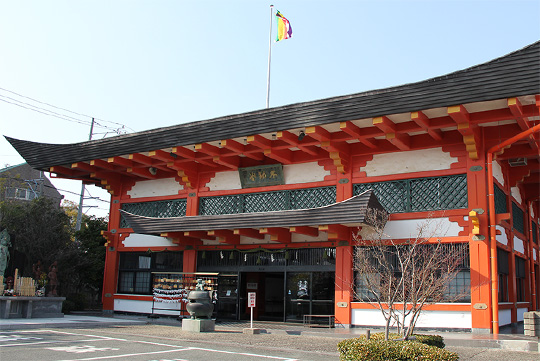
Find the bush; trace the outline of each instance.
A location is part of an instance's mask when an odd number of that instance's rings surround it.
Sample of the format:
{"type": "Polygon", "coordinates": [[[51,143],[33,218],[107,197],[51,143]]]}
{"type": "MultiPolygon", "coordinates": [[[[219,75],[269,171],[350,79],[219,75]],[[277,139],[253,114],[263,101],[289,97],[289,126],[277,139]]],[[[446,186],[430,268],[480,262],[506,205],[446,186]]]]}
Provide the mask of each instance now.
{"type": "Polygon", "coordinates": [[[422,360],[445,361],[454,361],[459,359],[458,355],[449,351],[443,349],[444,343],[441,336],[417,335],[415,340],[403,341],[396,341],[400,336],[397,334],[390,334],[392,340],[384,341],[384,333],[378,333],[373,335],[370,340],[366,340],[365,336],[353,339],[344,340],[337,344],[341,361],[358,361],[362,360],[371,361],[393,361],[422,360]]]}
{"type": "MultiPolygon", "coordinates": [[[[434,346],[440,348],[444,348],[445,346],[442,336],[437,335],[433,335],[415,334],[410,341],[415,341],[430,346],[434,346]]],[[[371,335],[370,340],[384,340],[384,332],[376,333],[371,335]]],[[[365,341],[367,337],[363,335],[359,337],[354,339],[343,340],[344,344],[348,342],[352,342],[365,341]]],[[[389,333],[389,340],[397,340],[402,338],[402,336],[396,333],[389,333]]]]}

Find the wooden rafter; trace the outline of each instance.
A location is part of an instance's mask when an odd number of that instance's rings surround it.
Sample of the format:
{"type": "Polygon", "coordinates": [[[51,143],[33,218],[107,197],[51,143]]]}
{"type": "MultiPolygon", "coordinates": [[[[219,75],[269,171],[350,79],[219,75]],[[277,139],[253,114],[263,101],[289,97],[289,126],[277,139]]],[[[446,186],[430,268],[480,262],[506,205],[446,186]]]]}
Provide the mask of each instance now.
{"type": "Polygon", "coordinates": [[[234,229],[233,232],[236,235],[242,236],[250,238],[260,239],[264,239],[265,235],[260,233],[258,229],[248,228],[245,228],[241,229],[234,229]]]}
{"type": "Polygon", "coordinates": [[[293,152],[288,149],[278,150],[270,148],[268,149],[264,149],[264,155],[269,158],[271,158],[283,164],[289,164],[293,163],[293,152]]]}
{"type": "Polygon", "coordinates": [[[320,148],[319,148],[314,145],[305,145],[312,143],[311,137],[305,136],[301,142],[298,138],[298,136],[289,131],[281,131],[276,134],[277,138],[285,142],[293,147],[296,147],[302,151],[310,155],[315,156],[319,155],[320,148]]]}
{"type": "Polygon", "coordinates": [[[227,157],[223,156],[214,156],[213,158],[213,162],[224,166],[233,170],[237,170],[239,168],[240,164],[240,158],[237,156],[231,156],[227,157]]]}
{"type": "Polygon", "coordinates": [[[418,112],[412,112],[411,115],[411,120],[424,129],[433,139],[438,140],[442,140],[443,134],[441,130],[439,129],[433,128],[430,123],[430,119],[422,112],[420,111],[416,111],[418,112]]]}
{"type": "Polygon", "coordinates": [[[239,235],[235,235],[233,231],[231,230],[212,230],[207,232],[208,235],[218,237],[221,244],[222,243],[236,245],[240,244],[240,237],[239,235]]]}
{"type": "Polygon", "coordinates": [[[201,245],[202,241],[199,239],[191,237],[184,236],[183,232],[169,232],[160,234],[163,237],[171,239],[172,242],[176,244],[183,245],[201,245]]]}
{"type": "Polygon", "coordinates": [[[358,140],[372,150],[377,148],[377,139],[369,139],[373,137],[372,136],[371,132],[367,132],[370,130],[365,130],[360,128],[354,124],[350,121],[340,122],[340,129],[354,138],[358,140]]]}
{"type": "Polygon", "coordinates": [[[313,237],[317,237],[319,235],[319,231],[318,228],[314,227],[302,226],[295,226],[289,228],[290,232],[309,236],[313,237]]]}
{"type": "Polygon", "coordinates": [[[470,158],[474,160],[478,159],[480,151],[479,149],[480,139],[478,127],[475,123],[471,122],[470,117],[468,112],[462,104],[457,106],[452,106],[447,108],[447,111],[450,117],[456,122],[458,131],[462,134],[465,146],[470,158]]]}
{"type": "Polygon", "coordinates": [[[283,243],[291,243],[291,234],[288,228],[273,227],[275,228],[262,228],[258,231],[262,234],[270,234],[270,240],[274,242],[283,243]]]}
{"type": "Polygon", "coordinates": [[[350,228],[343,225],[336,224],[333,224],[329,225],[320,225],[317,230],[325,232],[328,234],[328,239],[337,240],[335,239],[348,240],[349,238],[351,233],[351,229],[350,228]]]}

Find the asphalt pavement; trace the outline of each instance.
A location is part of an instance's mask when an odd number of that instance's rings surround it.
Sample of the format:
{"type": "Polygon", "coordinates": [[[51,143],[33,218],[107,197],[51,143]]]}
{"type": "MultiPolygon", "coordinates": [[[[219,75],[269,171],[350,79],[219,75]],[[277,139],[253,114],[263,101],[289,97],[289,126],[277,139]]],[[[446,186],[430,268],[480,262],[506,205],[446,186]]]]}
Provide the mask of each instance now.
{"type": "MultiPolygon", "coordinates": [[[[271,322],[255,322],[254,327],[263,330],[260,335],[247,335],[242,332],[244,328],[249,328],[249,322],[217,322],[215,333],[189,333],[181,330],[181,322],[174,318],[163,318],[151,319],[144,316],[110,315],[84,315],[78,314],[52,319],[18,319],[0,320],[0,360],[76,360],[121,359],[154,361],[161,360],[207,361],[212,360],[234,361],[253,360],[299,360],[306,361],[339,360],[336,344],[343,339],[352,338],[365,333],[366,329],[311,328],[300,325],[271,322]]],[[[540,360],[537,339],[518,334],[482,335],[463,332],[434,332],[443,336],[448,350],[459,353],[461,360],[540,360]]]]}

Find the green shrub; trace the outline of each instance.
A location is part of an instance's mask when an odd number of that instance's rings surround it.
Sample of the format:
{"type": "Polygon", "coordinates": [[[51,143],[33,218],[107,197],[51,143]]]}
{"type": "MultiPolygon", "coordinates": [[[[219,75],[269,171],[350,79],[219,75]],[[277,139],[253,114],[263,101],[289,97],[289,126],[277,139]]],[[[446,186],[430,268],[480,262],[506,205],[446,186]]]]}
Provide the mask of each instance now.
{"type": "MultiPolygon", "coordinates": [[[[412,341],[414,341],[431,346],[434,346],[440,348],[444,348],[445,346],[442,336],[436,335],[414,334],[412,341]]],[[[384,340],[384,332],[377,333],[371,334],[370,339],[373,340],[384,340]]],[[[396,333],[389,333],[389,340],[395,340],[400,339],[403,337],[396,333]]],[[[365,341],[366,337],[365,335],[360,335],[357,339],[353,339],[345,340],[343,341],[350,341],[354,340],[365,341]]]]}
{"type": "Polygon", "coordinates": [[[366,340],[365,336],[341,341],[338,345],[341,361],[405,361],[412,360],[449,361],[455,361],[459,359],[457,354],[443,349],[444,345],[441,336],[420,335],[416,335],[416,340],[402,341],[396,341],[400,336],[397,334],[390,334],[392,340],[384,341],[384,333],[373,334],[370,340],[366,340]]]}

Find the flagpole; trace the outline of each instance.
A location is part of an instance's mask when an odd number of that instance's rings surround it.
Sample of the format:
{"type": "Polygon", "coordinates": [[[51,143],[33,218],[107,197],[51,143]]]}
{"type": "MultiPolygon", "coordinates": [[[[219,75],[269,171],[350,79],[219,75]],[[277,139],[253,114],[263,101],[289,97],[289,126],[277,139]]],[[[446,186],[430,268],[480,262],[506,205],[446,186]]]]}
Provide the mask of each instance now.
{"type": "Polygon", "coordinates": [[[269,108],[269,104],[270,84],[270,76],[271,60],[271,56],[272,36],[272,31],[273,11],[273,5],[270,5],[270,22],[269,43],[268,63],[267,80],[267,87],[266,104],[266,108],[269,108]]]}

